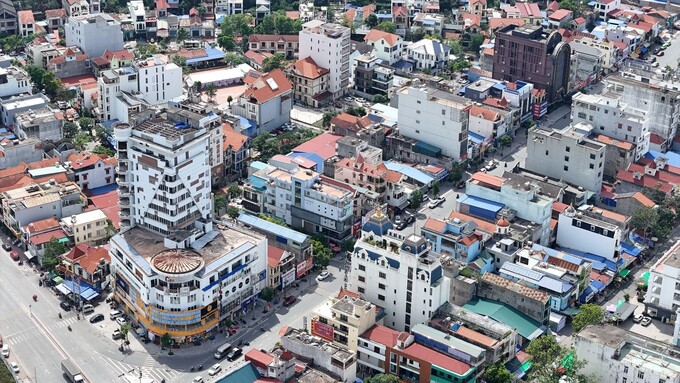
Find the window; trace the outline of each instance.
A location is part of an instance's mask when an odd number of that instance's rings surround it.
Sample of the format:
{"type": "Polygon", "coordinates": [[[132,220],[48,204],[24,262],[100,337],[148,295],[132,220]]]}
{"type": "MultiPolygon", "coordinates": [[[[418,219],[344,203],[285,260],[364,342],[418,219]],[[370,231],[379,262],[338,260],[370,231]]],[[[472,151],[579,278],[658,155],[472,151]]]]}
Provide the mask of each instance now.
{"type": "Polygon", "coordinates": [[[569,170],[568,166],[564,166],[563,169],[564,171],[568,171],[569,170]]]}
{"type": "Polygon", "coordinates": [[[595,154],[590,154],[589,157],[591,159],[595,159],[596,158],[595,154]]]}
{"type": "Polygon", "coordinates": [[[378,295],[378,299],[382,301],[385,301],[385,297],[382,295],[378,295]]]}
{"type": "Polygon", "coordinates": [[[570,148],[568,145],[565,149],[566,152],[570,152],[570,148]]]}
{"type": "Polygon", "coordinates": [[[386,278],[386,274],[382,272],[379,272],[379,278],[385,279],[386,278]]]}
{"type": "Polygon", "coordinates": [[[581,221],[577,221],[576,224],[577,227],[581,227],[581,221]]]}
{"type": "Polygon", "coordinates": [[[590,163],[592,164],[589,164],[589,168],[592,169],[594,169],[594,164],[590,163]]]}
{"type": "Polygon", "coordinates": [[[624,366],[624,373],[628,373],[628,366],[624,366]]]}
{"type": "Polygon", "coordinates": [[[366,270],[364,265],[359,265],[358,268],[359,270],[364,271],[366,270]]]}
{"type": "Polygon", "coordinates": [[[378,288],[382,290],[385,290],[385,285],[383,284],[378,284],[378,288]]]}
{"type": "Polygon", "coordinates": [[[569,156],[565,156],[564,159],[567,163],[569,160],[569,156]]]}
{"type": "Polygon", "coordinates": [[[365,289],[362,287],[358,287],[358,289],[357,289],[359,293],[365,293],[365,289]]]}
{"type": "Polygon", "coordinates": [[[365,277],[361,276],[359,276],[358,279],[360,282],[365,282],[365,277]]]}
{"type": "Polygon", "coordinates": [[[638,379],[644,379],[644,372],[640,371],[639,371],[637,375],[638,379]]]}
{"type": "Polygon", "coordinates": [[[546,157],[547,156],[549,155],[549,151],[547,149],[545,152],[546,157]]]}

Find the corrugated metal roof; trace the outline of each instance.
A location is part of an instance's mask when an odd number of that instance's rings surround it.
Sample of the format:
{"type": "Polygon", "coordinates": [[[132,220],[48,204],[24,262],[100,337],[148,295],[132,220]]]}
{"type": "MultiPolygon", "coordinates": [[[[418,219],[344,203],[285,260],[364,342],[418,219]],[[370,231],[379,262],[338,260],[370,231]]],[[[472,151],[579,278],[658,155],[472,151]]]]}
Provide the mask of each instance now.
{"type": "Polygon", "coordinates": [[[419,170],[405,164],[389,161],[384,162],[386,167],[390,170],[398,172],[423,184],[428,184],[435,180],[434,178],[429,176],[425,173],[419,170]]]}
{"type": "Polygon", "coordinates": [[[451,336],[433,328],[422,324],[418,324],[412,327],[411,332],[421,334],[421,335],[434,340],[439,343],[447,345],[454,349],[459,350],[476,358],[480,358],[485,354],[485,350],[472,344],[451,336]]]}
{"type": "Polygon", "coordinates": [[[245,224],[287,239],[298,243],[302,243],[309,239],[307,235],[299,232],[254,216],[245,214],[241,214],[238,218],[239,221],[245,224]]]}
{"type": "Polygon", "coordinates": [[[529,340],[533,340],[541,335],[545,332],[545,327],[531,318],[511,307],[492,300],[480,299],[476,299],[463,306],[463,309],[473,312],[480,315],[487,316],[499,322],[517,330],[520,335],[529,340]]]}
{"type": "Polygon", "coordinates": [[[461,201],[460,199],[460,204],[465,204],[471,206],[477,207],[486,210],[496,212],[500,211],[505,205],[504,204],[469,195],[466,195],[461,201]]]}

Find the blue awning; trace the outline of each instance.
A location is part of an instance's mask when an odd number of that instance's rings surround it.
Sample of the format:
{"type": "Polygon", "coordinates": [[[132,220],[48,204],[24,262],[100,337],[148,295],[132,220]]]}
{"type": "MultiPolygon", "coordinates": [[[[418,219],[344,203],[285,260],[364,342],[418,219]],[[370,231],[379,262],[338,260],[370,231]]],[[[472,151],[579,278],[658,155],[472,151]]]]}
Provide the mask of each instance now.
{"type": "Polygon", "coordinates": [[[470,140],[471,141],[475,143],[479,144],[483,143],[485,138],[479,134],[476,133],[471,131],[468,131],[468,137],[470,140]]]}
{"type": "Polygon", "coordinates": [[[426,20],[421,23],[424,25],[435,25],[435,22],[430,20],[426,20]]]}
{"type": "Polygon", "coordinates": [[[621,243],[621,251],[631,256],[636,257],[640,254],[641,250],[637,247],[636,246],[625,243],[621,243]]]}

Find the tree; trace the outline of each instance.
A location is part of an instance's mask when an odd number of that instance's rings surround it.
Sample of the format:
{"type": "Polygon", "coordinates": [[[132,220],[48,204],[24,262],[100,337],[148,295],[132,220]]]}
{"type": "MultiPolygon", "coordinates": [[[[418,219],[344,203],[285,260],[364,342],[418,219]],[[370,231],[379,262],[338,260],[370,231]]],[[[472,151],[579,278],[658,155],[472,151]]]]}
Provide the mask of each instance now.
{"type": "Polygon", "coordinates": [[[285,60],[285,55],[281,53],[277,53],[272,56],[268,57],[264,59],[262,67],[265,72],[269,72],[275,69],[283,69],[285,60]]]}
{"type": "Polygon", "coordinates": [[[223,61],[228,65],[234,67],[236,66],[244,63],[244,59],[239,54],[232,52],[226,52],[223,61]]]}
{"type": "Polygon", "coordinates": [[[421,205],[423,201],[423,196],[422,192],[418,189],[416,189],[411,195],[410,207],[413,209],[418,209],[421,205]]]}
{"type": "Polygon", "coordinates": [[[507,369],[502,363],[499,362],[487,367],[484,372],[482,379],[487,383],[507,383],[515,381],[515,376],[510,372],[507,369]]]}
{"type": "Polygon", "coordinates": [[[586,376],[577,372],[584,367],[585,361],[579,360],[574,350],[560,345],[554,337],[550,335],[544,335],[530,342],[526,350],[531,356],[533,364],[528,381],[532,381],[540,383],[560,383],[565,376],[568,382],[590,383],[595,381],[586,376]]]}
{"type": "Polygon", "coordinates": [[[470,37],[470,41],[468,46],[468,50],[474,52],[479,52],[481,45],[483,44],[484,38],[482,35],[478,34],[471,34],[470,37]]]}
{"type": "Polygon", "coordinates": [[[394,375],[381,373],[368,378],[364,380],[364,383],[398,383],[399,379],[394,375]]]}
{"type": "Polygon", "coordinates": [[[179,28],[176,35],[176,41],[180,43],[190,38],[189,33],[185,28],[179,28]]]}
{"type": "Polygon", "coordinates": [[[210,83],[206,88],[206,94],[208,97],[210,101],[214,101],[215,95],[216,97],[217,91],[215,85],[212,83],[210,83]]]}
{"type": "Polygon", "coordinates": [[[460,57],[450,61],[448,63],[448,67],[451,72],[460,72],[464,70],[469,68],[471,65],[469,61],[463,57],[460,57]]]}
{"type": "Polygon", "coordinates": [[[42,267],[49,271],[53,271],[60,262],[60,256],[70,250],[67,245],[61,242],[56,238],[52,238],[45,246],[44,255],[42,261],[42,267]]]}
{"type": "Polygon", "coordinates": [[[314,261],[314,263],[322,268],[326,268],[330,263],[331,258],[332,260],[332,253],[330,250],[323,242],[313,238],[311,242],[312,242],[314,261]]]}
{"type": "Polygon", "coordinates": [[[199,81],[195,81],[192,85],[192,90],[197,93],[200,93],[202,90],[203,86],[201,82],[199,81]]]}
{"type": "Polygon", "coordinates": [[[347,107],[346,113],[354,116],[361,117],[362,117],[368,114],[365,108],[363,107],[349,107],[348,109],[347,107]]]}
{"type": "Polygon", "coordinates": [[[323,115],[322,122],[322,126],[325,128],[329,128],[331,124],[331,120],[334,119],[332,118],[338,115],[338,112],[332,111],[328,112],[325,112],[323,115]]]}
{"type": "Polygon", "coordinates": [[[86,144],[91,143],[93,139],[91,135],[84,132],[79,132],[75,137],[73,140],[73,144],[80,150],[84,150],[86,145],[86,144]]]}
{"type": "Polygon", "coordinates": [[[185,57],[178,55],[173,55],[171,58],[172,62],[178,66],[181,67],[185,67],[187,64],[187,60],[185,57]]]}
{"type": "Polygon", "coordinates": [[[172,338],[169,333],[168,334],[167,332],[162,335],[160,340],[161,346],[165,348],[169,348],[172,344],[172,338]]]}
{"type": "Polygon", "coordinates": [[[373,28],[375,28],[379,23],[379,21],[376,15],[374,14],[370,14],[364,21],[366,26],[372,29],[373,28]]]}
{"type": "Polygon", "coordinates": [[[604,310],[599,305],[591,304],[585,304],[580,307],[579,312],[574,316],[573,321],[573,328],[574,332],[578,332],[588,325],[595,324],[601,324],[604,320],[605,315],[604,310]]]}
{"type": "Polygon", "coordinates": [[[68,121],[67,120],[64,124],[63,129],[63,134],[64,138],[71,139],[75,138],[76,136],[79,132],[79,128],[78,127],[75,123],[68,121]]]}
{"type": "Polygon", "coordinates": [[[389,103],[389,99],[387,96],[380,94],[378,94],[373,97],[373,102],[375,103],[379,103],[387,105],[389,103]]]}
{"type": "Polygon", "coordinates": [[[234,50],[236,46],[235,41],[233,35],[229,34],[224,34],[219,37],[218,36],[217,42],[219,47],[227,51],[232,51],[234,50]]]}
{"type": "Polygon", "coordinates": [[[96,140],[102,145],[104,145],[108,146],[109,144],[108,138],[110,134],[102,125],[98,124],[94,126],[95,136],[96,140]]]}
{"type": "Polygon", "coordinates": [[[271,302],[274,298],[276,294],[276,289],[275,289],[271,287],[265,287],[260,293],[260,298],[266,301],[267,302],[271,302]]]}
{"type": "Polygon", "coordinates": [[[214,205],[214,209],[217,214],[220,215],[220,212],[227,208],[227,204],[226,197],[224,194],[215,194],[213,203],[214,205]]]}
{"type": "Polygon", "coordinates": [[[258,217],[267,221],[284,227],[288,227],[288,225],[281,219],[277,217],[270,216],[263,213],[261,213],[258,217]]]}
{"type": "Polygon", "coordinates": [[[231,198],[235,198],[240,196],[241,195],[242,195],[243,190],[236,184],[232,184],[228,189],[228,193],[231,198]]]}
{"type": "Polygon", "coordinates": [[[230,108],[230,106],[233,100],[233,98],[230,94],[227,98],[227,101],[230,108]]]}
{"type": "Polygon", "coordinates": [[[31,80],[38,88],[42,90],[47,94],[54,97],[61,91],[63,87],[61,82],[53,73],[46,70],[42,68],[34,66],[30,66],[27,68],[27,72],[31,78],[31,80]]]}
{"type": "Polygon", "coordinates": [[[512,139],[509,135],[505,134],[499,138],[499,143],[501,147],[511,146],[512,139]]]}
{"type": "Polygon", "coordinates": [[[227,215],[232,219],[236,219],[241,213],[240,209],[234,206],[228,206],[227,209],[227,215]]]}
{"type": "Polygon", "coordinates": [[[127,342],[128,338],[128,335],[131,328],[131,326],[126,324],[127,325],[121,325],[120,328],[120,332],[122,336],[123,341],[126,342],[127,342]]]}
{"type": "Polygon", "coordinates": [[[376,29],[389,33],[395,33],[397,28],[396,24],[392,22],[386,21],[377,25],[376,29]]]}
{"type": "Polygon", "coordinates": [[[631,224],[634,228],[643,229],[646,233],[650,229],[656,225],[659,219],[659,214],[657,210],[653,207],[644,206],[640,206],[634,210],[631,219],[631,224]]]}
{"type": "Polygon", "coordinates": [[[94,120],[91,118],[87,117],[83,117],[79,119],[78,124],[79,125],[81,130],[88,133],[88,134],[92,134],[92,131],[94,127],[94,120]]]}
{"type": "Polygon", "coordinates": [[[347,239],[349,240],[345,240],[342,244],[341,247],[343,251],[354,251],[355,241],[351,239],[347,239]]]}
{"type": "Polygon", "coordinates": [[[437,180],[433,183],[432,188],[432,193],[436,196],[438,196],[440,192],[440,184],[438,180],[437,180]]]}

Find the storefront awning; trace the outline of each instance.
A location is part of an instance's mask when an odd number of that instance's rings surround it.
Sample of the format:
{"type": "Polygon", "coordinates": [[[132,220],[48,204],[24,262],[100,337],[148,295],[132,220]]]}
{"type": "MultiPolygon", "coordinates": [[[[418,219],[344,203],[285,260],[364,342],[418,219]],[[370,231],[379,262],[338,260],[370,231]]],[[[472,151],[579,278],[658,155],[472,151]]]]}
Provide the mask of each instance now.
{"type": "Polygon", "coordinates": [[[61,293],[66,296],[70,294],[71,292],[64,284],[60,284],[56,286],[56,289],[61,293]]]}
{"type": "Polygon", "coordinates": [[[631,270],[625,269],[624,269],[619,272],[619,276],[622,278],[626,278],[629,275],[630,271],[631,270]]]}
{"type": "Polygon", "coordinates": [[[59,284],[63,283],[64,279],[62,277],[58,276],[57,276],[52,279],[52,280],[55,284],[59,284]]]}

